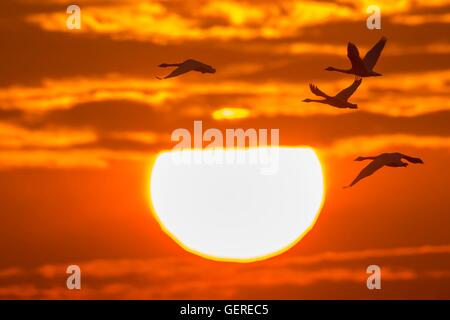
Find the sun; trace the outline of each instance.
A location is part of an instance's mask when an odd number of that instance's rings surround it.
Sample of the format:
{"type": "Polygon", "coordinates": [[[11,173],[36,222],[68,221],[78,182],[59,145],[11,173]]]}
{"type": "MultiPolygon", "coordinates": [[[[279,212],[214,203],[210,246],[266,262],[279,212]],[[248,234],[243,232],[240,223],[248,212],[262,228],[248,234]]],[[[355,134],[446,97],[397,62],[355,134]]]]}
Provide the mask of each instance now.
{"type": "MultiPolygon", "coordinates": [[[[276,170],[270,170],[271,174],[264,174],[262,168],[269,163],[247,161],[257,152],[264,151],[264,147],[253,150],[245,149],[237,151],[222,149],[218,155],[227,160],[237,157],[245,161],[219,161],[215,163],[197,161],[179,164],[174,159],[174,151],[159,153],[151,170],[150,183],[150,194],[153,212],[163,231],[187,251],[212,260],[236,262],[249,262],[266,259],[285,252],[297,243],[314,225],[319,215],[324,199],[324,181],[320,161],[312,148],[277,148],[276,158],[272,159],[271,165],[276,165],[276,170]]],[[[202,155],[210,157],[209,151],[198,150],[181,151],[189,160],[202,155]]]]}
{"type": "Polygon", "coordinates": [[[247,118],[250,114],[250,110],[242,108],[223,108],[221,109],[215,110],[212,114],[213,119],[217,120],[230,119],[236,119],[247,118]]]}

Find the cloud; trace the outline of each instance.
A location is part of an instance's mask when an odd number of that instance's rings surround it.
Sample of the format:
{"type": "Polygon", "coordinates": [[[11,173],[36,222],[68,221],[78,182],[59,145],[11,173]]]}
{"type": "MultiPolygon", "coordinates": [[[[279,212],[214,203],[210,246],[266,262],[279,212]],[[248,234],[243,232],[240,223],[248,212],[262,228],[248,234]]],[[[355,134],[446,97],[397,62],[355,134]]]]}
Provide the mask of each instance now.
{"type": "Polygon", "coordinates": [[[0,122],[0,134],[2,138],[0,158],[1,168],[16,167],[105,167],[116,161],[148,161],[149,155],[172,148],[174,144],[170,138],[171,132],[179,127],[193,130],[193,120],[203,119],[203,128],[216,128],[223,131],[228,128],[280,128],[280,144],[288,146],[308,145],[318,149],[321,153],[339,157],[352,156],[357,153],[370,153],[392,148],[412,147],[424,149],[446,150],[450,147],[449,110],[414,116],[391,116],[366,112],[310,115],[254,115],[245,110],[245,117],[229,119],[218,117],[199,118],[194,114],[188,114],[172,117],[173,111],[169,112],[148,105],[125,100],[121,101],[116,100],[81,104],[68,109],[52,110],[30,120],[25,114],[13,120],[7,118],[0,122]]]}
{"type": "MultiPolygon", "coordinates": [[[[319,3],[314,1],[286,2],[279,4],[267,2],[240,2],[232,0],[218,2],[214,1],[203,1],[200,6],[185,4],[182,12],[177,12],[175,7],[166,7],[164,2],[143,3],[132,0],[107,6],[101,5],[86,5],[82,11],[83,20],[81,32],[108,34],[114,39],[129,39],[159,43],[165,43],[172,41],[217,39],[225,40],[232,39],[278,38],[294,35],[301,26],[321,23],[332,20],[355,19],[354,12],[347,7],[325,2],[319,3]],[[206,19],[222,19],[226,24],[212,24],[198,23],[206,19]]],[[[67,17],[65,12],[31,14],[26,18],[27,21],[38,25],[45,30],[66,32],[65,21],[67,17]]]]}
{"type": "Polygon", "coordinates": [[[33,123],[38,126],[53,125],[76,127],[81,128],[85,127],[92,128],[103,131],[150,131],[163,132],[171,129],[165,126],[174,121],[172,118],[172,114],[164,110],[159,110],[143,103],[126,100],[107,100],[98,102],[91,102],[79,104],[72,108],[67,110],[54,110],[45,114],[33,123]]]}
{"type": "Polygon", "coordinates": [[[450,245],[424,245],[422,246],[389,248],[381,249],[371,249],[356,251],[332,252],[327,252],[305,257],[300,257],[292,258],[292,260],[287,263],[294,263],[300,265],[305,265],[316,264],[326,262],[333,262],[357,260],[361,260],[371,258],[403,257],[410,256],[417,256],[437,254],[450,254],[450,245]]]}
{"type": "MultiPolygon", "coordinates": [[[[343,19],[338,21],[328,20],[326,24],[301,27],[291,34],[280,38],[225,39],[188,39],[158,43],[133,39],[123,40],[112,39],[108,34],[89,31],[84,33],[63,31],[50,32],[40,29],[37,25],[21,22],[20,18],[7,23],[0,30],[0,38],[4,43],[4,49],[0,54],[1,61],[16,61],[5,65],[0,80],[0,85],[7,86],[22,84],[40,85],[47,82],[77,80],[84,78],[100,79],[112,74],[119,78],[131,79],[136,78],[144,79],[156,89],[164,84],[151,83],[155,76],[165,72],[155,67],[162,62],[181,61],[189,57],[205,61],[217,67],[218,72],[212,77],[187,77],[187,79],[214,79],[214,83],[225,81],[258,83],[273,82],[301,82],[336,79],[338,75],[323,71],[328,64],[347,66],[348,62],[345,54],[347,41],[352,41],[358,44],[362,52],[373,45],[382,35],[386,35],[389,40],[378,66],[383,74],[387,75],[439,71],[450,68],[446,36],[450,31],[450,23],[434,23],[417,26],[398,25],[383,15],[383,32],[366,30],[364,15],[358,21],[343,19]],[[31,55],[28,46],[34,46],[31,55]],[[409,37],[414,32],[415,38],[409,37]]],[[[179,12],[182,17],[190,15],[189,3],[183,10],[177,6],[169,7],[167,3],[160,3],[169,12],[179,12]]],[[[217,22],[221,27],[222,22],[209,21],[202,18],[192,18],[204,28],[214,28],[217,22]]],[[[245,34],[244,26],[232,26],[237,34],[245,34]]],[[[99,10],[107,10],[108,4],[100,1],[99,10]]],[[[315,2],[316,6],[323,6],[323,2],[315,2]]],[[[48,8],[44,6],[44,14],[48,14],[48,8]]],[[[127,36],[132,37],[132,32],[125,32],[127,36]]],[[[260,24],[250,28],[262,28],[260,24]]],[[[116,15],[117,19],[121,20],[121,15],[116,15]]],[[[8,11],[17,11],[13,7],[8,11]]],[[[281,7],[273,4],[269,6],[281,7]]]]}
{"type": "MultiPolygon", "coordinates": [[[[253,82],[249,79],[234,80],[225,78],[211,79],[202,79],[196,74],[190,74],[190,78],[171,81],[162,81],[114,75],[93,78],[89,77],[61,79],[47,79],[39,86],[16,86],[0,88],[0,110],[10,110],[19,109],[34,114],[41,114],[47,111],[62,109],[69,109],[82,104],[88,105],[100,102],[115,104],[125,101],[146,105],[158,111],[171,111],[178,110],[185,114],[195,114],[200,117],[209,116],[217,109],[228,108],[243,108],[250,109],[253,116],[270,115],[290,115],[337,114],[336,109],[310,104],[301,103],[301,98],[311,96],[307,82],[300,78],[297,82],[288,80],[279,81],[253,82]]],[[[438,71],[390,74],[381,80],[373,80],[360,87],[351,99],[366,111],[396,116],[403,115],[412,116],[444,110],[450,110],[449,94],[450,80],[450,68],[438,71]]],[[[315,82],[321,89],[330,94],[335,94],[349,85],[349,80],[332,80],[315,82]]],[[[267,77],[270,72],[280,73],[281,69],[294,69],[289,63],[284,66],[272,66],[278,69],[264,70],[251,66],[252,76],[267,77]]],[[[243,66],[232,66],[238,68],[243,66]]]]}
{"type": "MultiPolygon", "coordinates": [[[[413,266],[405,267],[396,264],[409,256],[417,260],[430,255],[442,256],[450,253],[450,245],[433,245],[432,246],[402,247],[356,251],[326,252],[308,256],[287,256],[251,264],[220,264],[198,258],[178,258],[172,257],[143,260],[99,260],[80,262],[82,274],[82,291],[70,291],[65,288],[66,265],[62,264],[45,265],[28,270],[27,281],[17,280],[6,285],[0,285],[0,297],[7,298],[76,299],[81,298],[106,299],[180,299],[217,298],[240,299],[239,293],[245,288],[253,287],[253,296],[258,296],[258,292],[272,288],[285,287],[296,287],[300,291],[292,293],[286,291],[284,298],[296,298],[308,291],[301,289],[325,283],[332,285],[338,284],[342,290],[353,284],[360,286],[364,290],[367,277],[366,268],[370,261],[375,261],[382,266],[382,279],[384,288],[393,287],[392,283],[405,282],[411,285],[424,279],[438,279],[444,286],[449,280],[450,272],[437,268],[433,264],[420,269],[413,266]]],[[[417,292],[416,297],[427,296],[428,292],[417,292]]],[[[0,274],[11,274],[11,269],[4,269],[0,274]]],[[[20,275],[25,278],[26,273],[12,272],[15,276],[20,275]]],[[[387,288],[381,294],[393,294],[387,288]]],[[[401,296],[403,292],[396,292],[397,296],[401,296]]]]}
{"type": "Polygon", "coordinates": [[[79,148],[74,148],[66,150],[47,150],[43,149],[33,150],[14,149],[4,150],[0,153],[0,169],[23,168],[105,168],[115,161],[125,161],[129,162],[140,161],[138,162],[150,161],[152,154],[150,151],[146,153],[141,151],[117,151],[107,150],[95,146],[89,149],[79,148]]]}
{"type": "Polygon", "coordinates": [[[431,15],[403,15],[397,16],[391,19],[391,21],[398,24],[402,24],[414,26],[417,25],[426,24],[439,23],[446,24],[450,23],[450,14],[435,14],[431,15]]]}
{"type": "Polygon", "coordinates": [[[50,147],[63,147],[94,142],[98,139],[94,132],[86,130],[49,129],[37,130],[32,130],[19,127],[13,125],[0,123],[0,148],[8,148],[15,149],[29,147],[39,147],[43,148],[50,147]]]}
{"type": "Polygon", "coordinates": [[[450,25],[447,21],[424,22],[413,26],[394,21],[397,17],[409,15],[422,17],[446,15],[450,9],[445,1],[381,1],[383,32],[390,40],[377,67],[385,76],[379,79],[367,79],[352,98],[363,114],[355,115],[351,112],[300,102],[303,98],[311,96],[307,83],[313,82],[330,94],[336,93],[349,85],[350,78],[321,70],[328,65],[347,67],[346,42],[350,40],[357,43],[363,53],[381,36],[381,32],[365,30],[366,7],[372,2],[355,0],[335,1],[213,1],[190,2],[154,1],[149,3],[133,0],[118,2],[80,0],[84,30],[80,33],[65,30],[65,1],[55,0],[42,1],[24,0],[14,4],[4,3],[0,15],[8,19],[9,12],[14,12],[14,19],[9,19],[0,30],[5,47],[0,54],[2,60],[18,62],[6,64],[0,79],[0,133],[2,140],[2,167],[34,165],[87,165],[90,159],[96,168],[108,165],[109,161],[145,158],[151,152],[171,147],[170,132],[175,128],[191,126],[194,119],[203,119],[206,126],[219,128],[234,127],[280,128],[284,145],[309,145],[342,155],[352,150],[348,146],[354,143],[367,152],[395,143],[424,148],[446,148],[450,77],[449,46],[446,38],[450,25]],[[193,56],[217,66],[218,72],[213,76],[192,73],[169,81],[158,81],[153,77],[166,72],[155,66],[162,62],[178,61],[193,56]],[[220,115],[223,110],[245,110],[241,119],[228,120],[220,115]],[[363,138],[370,138],[372,143],[361,143],[363,138]],[[395,135],[395,140],[388,140],[387,135],[395,135]],[[70,153],[77,159],[70,162],[70,153]]]}
{"type": "Polygon", "coordinates": [[[20,268],[6,268],[8,269],[4,269],[0,270],[0,279],[9,278],[11,278],[25,274],[24,273],[24,271],[20,268]]]}
{"type": "MultiPolygon", "coordinates": [[[[323,44],[304,42],[293,42],[286,44],[281,44],[271,50],[281,54],[301,55],[308,54],[315,55],[320,54],[343,57],[347,55],[347,48],[344,43],[340,44],[323,44]]],[[[389,46],[389,50],[383,51],[383,57],[399,56],[403,57],[407,55],[428,54],[450,54],[450,45],[446,43],[434,43],[417,45],[403,46],[395,43],[389,46]]],[[[358,46],[359,51],[363,54],[372,48],[370,46],[358,46]]],[[[270,49],[270,45],[268,44],[260,45],[259,51],[261,51],[270,49]]]]}
{"type": "Polygon", "coordinates": [[[339,156],[343,157],[356,154],[364,153],[379,152],[395,148],[412,147],[422,149],[426,148],[435,149],[450,149],[450,137],[428,136],[407,135],[397,134],[389,135],[357,136],[336,141],[332,146],[321,149],[324,154],[331,156],[339,156]]]}
{"type": "Polygon", "coordinates": [[[173,83],[135,78],[124,78],[117,75],[109,75],[99,78],[46,79],[39,86],[13,86],[0,89],[0,102],[3,109],[19,109],[35,113],[39,113],[55,109],[68,109],[77,104],[109,100],[125,100],[135,101],[148,104],[161,104],[171,100],[171,95],[169,91],[174,87],[173,83]]]}
{"type": "MultiPolygon", "coordinates": [[[[103,2],[81,2],[83,21],[81,32],[104,34],[110,35],[114,39],[129,39],[159,43],[164,43],[176,41],[218,39],[222,40],[239,39],[274,39],[287,38],[295,35],[305,27],[321,25],[325,23],[347,21],[362,21],[367,17],[366,8],[374,3],[370,1],[344,1],[340,2],[324,1],[280,1],[276,2],[264,1],[244,1],[228,0],[219,2],[210,0],[198,2],[194,5],[188,2],[174,6],[168,1],[156,1],[148,4],[133,0],[128,0],[107,5],[103,2]]],[[[415,25],[438,21],[446,23],[448,19],[425,18],[421,15],[416,18],[406,14],[414,10],[419,15],[419,9],[438,8],[445,7],[446,1],[425,2],[408,0],[409,1],[378,1],[377,5],[381,8],[384,17],[394,17],[401,23],[407,23],[413,19],[415,25]],[[398,18],[402,13],[404,18],[398,18]]],[[[62,11],[35,13],[27,16],[26,20],[48,31],[67,31],[65,25],[66,13],[62,11]]]]}

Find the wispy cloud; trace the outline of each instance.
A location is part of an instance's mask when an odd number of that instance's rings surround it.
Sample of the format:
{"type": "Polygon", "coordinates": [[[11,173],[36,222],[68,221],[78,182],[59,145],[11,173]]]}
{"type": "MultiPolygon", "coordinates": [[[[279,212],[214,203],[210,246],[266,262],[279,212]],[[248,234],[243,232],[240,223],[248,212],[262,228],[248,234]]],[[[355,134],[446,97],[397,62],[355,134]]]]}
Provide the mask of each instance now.
{"type": "MultiPolygon", "coordinates": [[[[256,83],[249,81],[237,81],[222,78],[215,82],[202,83],[195,79],[189,82],[178,79],[171,81],[162,81],[114,75],[103,77],[94,77],[59,79],[48,79],[38,86],[17,86],[0,88],[0,103],[2,109],[20,109],[34,114],[57,109],[69,109],[78,104],[101,101],[124,100],[140,102],[164,110],[170,106],[180,108],[185,114],[191,109],[206,113],[216,109],[233,107],[250,109],[253,116],[264,115],[291,115],[336,114],[336,110],[322,106],[302,104],[300,99],[311,95],[307,83],[300,81],[296,83],[292,82],[270,81],[263,83],[256,83]],[[220,96],[220,101],[214,98],[220,96]]],[[[352,98],[365,111],[396,116],[413,116],[443,110],[450,110],[449,94],[450,78],[450,70],[389,75],[381,81],[370,82],[360,88],[352,98]]],[[[349,80],[334,80],[317,83],[326,93],[335,94],[349,85],[349,80]]]]}
{"type": "Polygon", "coordinates": [[[416,15],[402,15],[394,17],[393,17],[391,21],[398,24],[402,24],[414,26],[418,25],[436,23],[441,23],[443,24],[450,23],[450,14],[446,13],[448,14],[438,14],[416,15]]]}
{"type": "Polygon", "coordinates": [[[410,147],[426,149],[446,149],[450,150],[450,137],[430,136],[407,135],[403,134],[393,134],[389,135],[357,136],[338,140],[330,146],[321,149],[323,153],[328,155],[347,156],[362,153],[379,152],[383,150],[388,150],[394,147],[410,147]]]}
{"type": "Polygon", "coordinates": [[[76,168],[105,168],[115,161],[125,161],[130,162],[137,161],[150,163],[154,155],[152,152],[132,151],[120,151],[108,150],[104,148],[94,148],[89,149],[81,148],[73,148],[66,150],[48,150],[42,149],[34,150],[18,149],[14,150],[10,149],[9,150],[0,152],[0,169],[21,168],[76,168]]]}
{"type": "MultiPolygon", "coordinates": [[[[180,5],[170,6],[170,2],[163,1],[159,2],[143,3],[132,0],[114,4],[109,6],[97,5],[86,6],[83,12],[83,25],[81,32],[92,32],[109,35],[115,39],[130,39],[163,43],[170,41],[218,39],[233,39],[280,38],[294,34],[302,26],[320,23],[330,20],[354,19],[354,13],[350,8],[329,3],[310,1],[287,1],[281,4],[276,4],[268,2],[241,2],[233,0],[221,1],[203,1],[199,3],[187,3],[180,5]],[[221,18],[223,23],[207,24],[207,20],[216,21],[221,18]]],[[[65,31],[65,20],[67,15],[63,12],[33,14],[27,17],[27,21],[34,23],[49,31],[65,31]]]]}
{"type": "MultiPolygon", "coordinates": [[[[238,1],[234,0],[218,1],[206,0],[195,2],[165,1],[143,2],[131,0],[105,4],[101,2],[90,3],[83,1],[79,3],[83,8],[83,26],[81,32],[106,34],[115,39],[129,39],[165,43],[173,41],[219,39],[223,40],[236,39],[277,39],[290,37],[300,32],[302,27],[332,22],[363,20],[367,17],[366,8],[374,4],[372,0],[335,2],[329,1],[280,1],[276,3],[269,1],[238,1]]],[[[449,22],[444,16],[405,15],[410,11],[419,8],[432,8],[446,5],[445,1],[383,1],[375,3],[382,9],[383,15],[390,17],[392,15],[399,23],[418,24],[433,22],[449,22]]],[[[48,31],[65,31],[66,12],[49,12],[29,15],[26,19],[48,31]]]]}
{"type": "Polygon", "coordinates": [[[88,130],[52,129],[31,130],[15,126],[16,125],[0,123],[0,148],[9,148],[14,149],[30,147],[39,147],[43,148],[50,147],[65,147],[80,144],[85,144],[97,141],[97,135],[93,132],[88,130]]]}
{"type": "MultiPolygon", "coordinates": [[[[384,262],[380,259],[391,259],[386,267],[382,266],[382,278],[384,283],[411,282],[422,279],[440,279],[447,282],[450,275],[448,271],[438,269],[434,265],[419,269],[412,266],[408,268],[397,266],[391,260],[413,257],[417,260],[429,255],[450,255],[450,245],[435,245],[433,246],[405,247],[341,252],[328,252],[307,256],[293,256],[244,265],[234,264],[220,265],[197,258],[162,258],[146,260],[98,260],[79,263],[82,271],[82,290],[78,292],[66,290],[64,282],[66,265],[62,264],[41,266],[31,270],[4,269],[0,274],[14,274],[16,281],[0,287],[0,297],[5,298],[42,298],[46,299],[79,298],[145,299],[190,298],[240,298],[239,292],[246,287],[265,289],[281,287],[294,287],[301,288],[320,283],[338,284],[342,289],[352,283],[364,288],[367,276],[364,264],[368,261],[384,262]],[[365,261],[362,265],[359,261],[365,261]]],[[[286,291],[285,298],[294,298],[306,293],[294,293],[286,291]]]]}

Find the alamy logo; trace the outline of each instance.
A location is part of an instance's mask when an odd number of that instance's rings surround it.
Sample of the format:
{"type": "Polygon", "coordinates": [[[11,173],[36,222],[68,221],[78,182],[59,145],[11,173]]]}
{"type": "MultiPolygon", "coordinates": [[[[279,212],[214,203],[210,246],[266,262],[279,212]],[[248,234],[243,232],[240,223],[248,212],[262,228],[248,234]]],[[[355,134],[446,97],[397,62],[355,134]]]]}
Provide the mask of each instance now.
{"type": "Polygon", "coordinates": [[[377,29],[381,29],[381,8],[375,5],[372,5],[368,7],[366,12],[371,15],[367,18],[367,20],[366,25],[369,30],[377,29]]]}
{"type": "Polygon", "coordinates": [[[193,133],[185,128],[179,128],[173,131],[171,137],[171,141],[178,143],[172,148],[172,159],[175,164],[192,165],[204,164],[211,165],[237,165],[242,164],[261,165],[260,173],[266,175],[270,175],[274,174],[278,171],[279,149],[279,129],[258,129],[250,128],[245,130],[241,128],[235,129],[225,129],[225,134],[220,130],[216,128],[210,128],[204,131],[202,121],[194,121],[193,129],[193,133]]]}
{"type": "Polygon", "coordinates": [[[81,270],[79,266],[77,265],[71,265],[67,267],[66,272],[67,274],[71,274],[69,275],[66,281],[66,285],[69,290],[72,290],[77,289],[77,290],[81,289],[81,270]]]}
{"type": "Polygon", "coordinates": [[[367,280],[367,288],[370,290],[377,289],[381,289],[381,268],[377,265],[370,265],[369,267],[368,265],[366,272],[370,275],[367,280]]]}
{"type": "Polygon", "coordinates": [[[79,6],[75,5],[69,5],[66,11],[69,15],[66,20],[66,25],[69,30],[77,29],[77,30],[81,29],[81,10],[79,6]]]}

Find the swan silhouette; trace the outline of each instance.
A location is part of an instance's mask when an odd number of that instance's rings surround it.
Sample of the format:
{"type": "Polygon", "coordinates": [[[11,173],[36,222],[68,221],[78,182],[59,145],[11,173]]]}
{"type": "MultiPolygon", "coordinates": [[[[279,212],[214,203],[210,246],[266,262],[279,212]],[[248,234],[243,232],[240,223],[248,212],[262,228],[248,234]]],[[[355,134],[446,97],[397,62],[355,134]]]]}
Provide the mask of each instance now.
{"type": "Polygon", "coordinates": [[[353,43],[349,42],[347,48],[347,55],[352,65],[351,69],[340,69],[332,67],[328,67],[324,70],[331,71],[335,71],[350,74],[361,77],[366,77],[381,76],[381,74],[374,71],[373,70],[384,47],[387,40],[385,37],[383,37],[368,51],[363,59],[360,57],[358,49],[353,43]]]}
{"type": "Polygon", "coordinates": [[[407,167],[409,163],[401,161],[404,159],[411,163],[420,164],[424,163],[420,158],[416,158],[405,155],[401,153],[383,153],[379,155],[374,157],[359,157],[354,160],[357,161],[372,160],[359,174],[353,181],[349,186],[343,187],[346,188],[351,187],[361,180],[371,175],[375,172],[380,169],[384,166],[395,167],[407,167]]]}
{"type": "Polygon", "coordinates": [[[215,73],[216,71],[213,67],[198,61],[191,59],[189,59],[181,63],[171,64],[164,63],[159,65],[159,67],[164,67],[162,68],[171,67],[178,67],[174,70],[168,75],[163,78],[157,77],[156,78],[160,80],[175,77],[191,71],[197,71],[203,73],[215,73]]]}
{"type": "Polygon", "coordinates": [[[358,104],[353,104],[347,101],[350,97],[356,90],[362,82],[362,79],[356,79],[352,84],[352,85],[338,93],[338,94],[334,96],[330,96],[321,91],[316,85],[310,84],[310,89],[315,95],[320,96],[326,98],[321,100],[315,99],[304,99],[303,102],[316,102],[330,105],[339,108],[349,108],[356,109],[358,104]]]}

